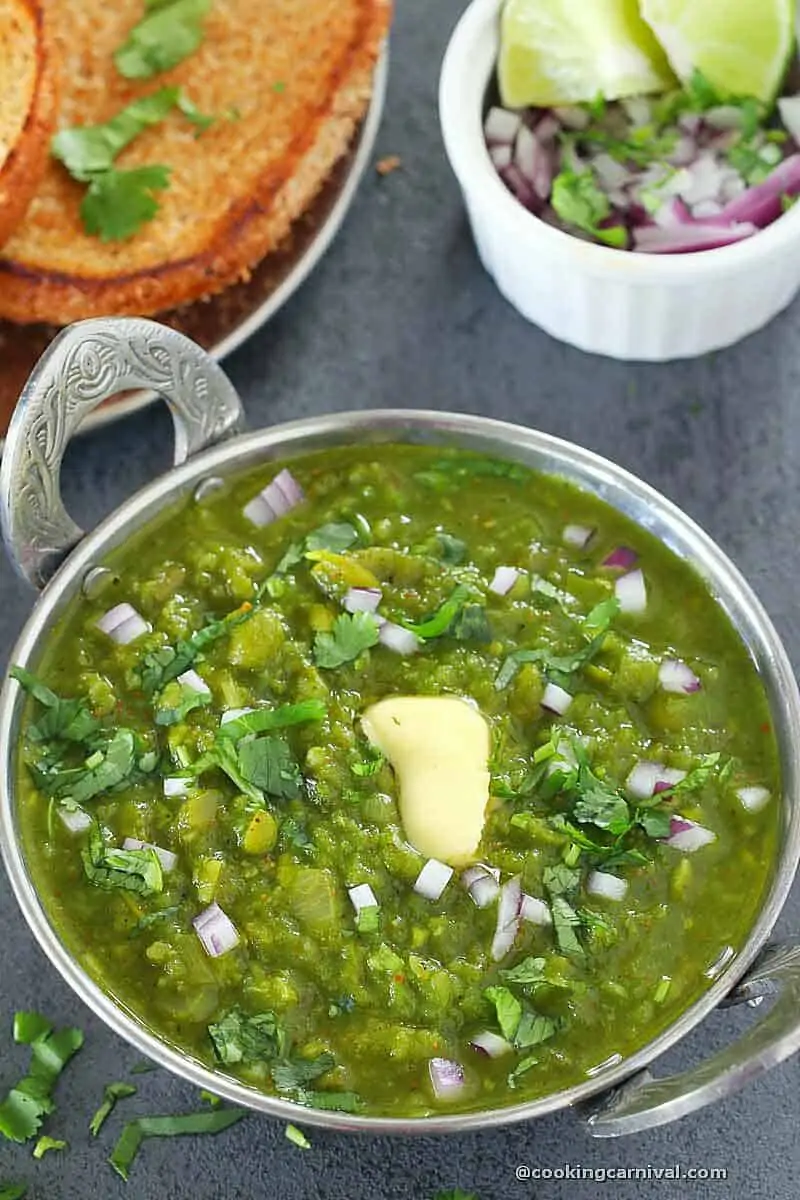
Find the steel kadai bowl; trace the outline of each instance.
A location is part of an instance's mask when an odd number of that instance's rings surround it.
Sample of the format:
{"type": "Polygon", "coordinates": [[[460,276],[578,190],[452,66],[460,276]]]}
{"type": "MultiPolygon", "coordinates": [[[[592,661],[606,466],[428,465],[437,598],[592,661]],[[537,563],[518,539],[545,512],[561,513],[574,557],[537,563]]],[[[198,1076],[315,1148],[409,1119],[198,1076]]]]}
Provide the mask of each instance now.
{"type": "Polygon", "coordinates": [[[479,417],[424,411],[380,411],[332,414],[239,436],[242,414],[239,400],[222,370],[194,344],[172,330],[145,320],[121,318],[83,322],[61,332],[32,374],[11,423],[0,473],[0,501],[6,547],[18,571],[42,592],[11,656],[11,661],[36,670],[57,621],[97,566],[169,505],[210,486],[209,482],[268,461],[346,444],[394,441],[445,445],[491,453],[567,479],[623,512],[694,566],[729,617],[747,647],[767,692],[780,751],[783,786],[780,846],[767,898],[743,948],[720,972],[708,991],[645,1048],[580,1085],[511,1107],[415,1119],[376,1118],[314,1110],[260,1092],[212,1070],[155,1036],[95,983],[62,943],[37,893],[22,845],[14,769],[25,700],[18,684],[6,679],[0,700],[0,751],[3,761],[0,797],[0,843],[9,877],[26,920],[47,956],[80,997],[113,1029],[158,1064],[228,1100],[278,1117],[337,1129],[397,1134],[459,1132],[533,1118],[574,1105],[594,1136],[617,1136],[669,1122],[733,1091],[800,1048],[800,943],[766,944],[794,879],[800,852],[800,697],[783,645],[753,592],[717,546],[674,505],[636,478],[586,450],[532,430],[479,417]],[[90,534],[84,535],[64,510],[59,491],[60,464],[67,444],[80,422],[108,396],[133,387],[153,388],[170,406],[176,430],[175,467],[130,499],[90,534]],[[653,1078],[647,1067],[722,1004],[757,1001],[770,997],[744,1037],[693,1069],[673,1077],[653,1078]]]}

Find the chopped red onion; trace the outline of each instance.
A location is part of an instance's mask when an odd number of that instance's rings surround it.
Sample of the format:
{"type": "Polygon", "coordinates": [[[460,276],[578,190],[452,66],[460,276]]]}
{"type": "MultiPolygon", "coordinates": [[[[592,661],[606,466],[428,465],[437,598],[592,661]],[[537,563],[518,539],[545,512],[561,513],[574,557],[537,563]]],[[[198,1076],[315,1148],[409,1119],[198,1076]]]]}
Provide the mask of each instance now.
{"type": "Polygon", "coordinates": [[[682,817],[672,817],[670,828],[670,836],[665,840],[667,844],[676,849],[691,853],[716,840],[716,834],[702,826],[682,817]]]}
{"type": "Polygon", "coordinates": [[[677,195],[667,199],[653,215],[653,219],[656,225],[661,228],[673,228],[692,223],[693,217],[685,203],[677,195]]]}
{"type": "Polygon", "coordinates": [[[382,598],[381,588],[349,588],[343,599],[343,607],[350,613],[362,612],[375,613],[382,598]]]}
{"type": "Polygon", "coordinates": [[[546,114],[535,124],[535,133],[540,143],[544,144],[551,143],[559,132],[561,127],[557,118],[551,114],[546,114]]]}
{"type": "Polygon", "coordinates": [[[800,191],[800,152],[787,157],[768,177],[763,183],[749,188],[738,197],[725,206],[718,221],[732,224],[732,228],[739,228],[735,223],[740,222],[757,227],[764,227],[779,217],[782,213],[783,196],[796,196],[800,191]]]}
{"type": "Polygon", "coordinates": [[[219,957],[231,950],[239,943],[239,935],[233,923],[215,901],[193,920],[192,924],[206,952],[212,957],[219,957]]]}
{"type": "Polygon", "coordinates": [[[687,774],[685,770],[663,767],[660,772],[654,788],[654,794],[658,794],[671,789],[685,778],[687,774]]]}
{"type": "Polygon", "coordinates": [[[794,140],[800,143],[800,95],[795,95],[780,98],[777,105],[781,121],[794,140]]]}
{"type": "Polygon", "coordinates": [[[512,164],[513,156],[513,148],[512,144],[503,143],[491,146],[489,152],[494,166],[500,172],[507,168],[512,164]]]}
{"type": "Polygon", "coordinates": [[[696,137],[702,128],[703,118],[700,114],[694,113],[685,113],[678,118],[678,122],[679,127],[692,137],[696,137]]]}
{"type": "Polygon", "coordinates": [[[678,167],[685,167],[692,163],[697,157],[697,145],[695,140],[687,134],[679,138],[673,149],[667,157],[668,164],[678,167]]]}
{"type": "Polygon", "coordinates": [[[646,611],[647,603],[647,595],[644,575],[640,569],[636,569],[618,578],[615,583],[615,594],[619,604],[621,612],[629,614],[640,614],[646,611]]]}
{"type": "Polygon", "coordinates": [[[603,190],[607,192],[612,192],[623,188],[633,181],[635,177],[627,168],[606,153],[600,153],[593,158],[591,165],[598,180],[603,190]]]}
{"type": "Polygon", "coordinates": [[[705,250],[717,249],[746,239],[758,232],[756,225],[751,223],[722,224],[728,209],[723,209],[721,216],[716,219],[720,224],[700,223],[679,228],[661,229],[654,227],[645,227],[634,229],[633,233],[635,249],[645,253],[662,254],[690,253],[705,250]]]}
{"type": "Polygon", "coordinates": [[[496,899],[500,891],[499,880],[500,873],[498,869],[479,864],[465,870],[461,876],[462,883],[468,890],[471,898],[478,908],[485,908],[496,899]]]}
{"type": "Polygon", "coordinates": [[[522,896],[521,881],[519,876],[510,879],[501,889],[500,894],[496,930],[491,949],[491,955],[494,961],[499,961],[509,952],[513,945],[519,929],[520,919],[519,914],[522,896]]]}
{"type": "Polygon", "coordinates": [[[166,798],[181,798],[186,796],[190,788],[191,780],[187,777],[176,776],[163,778],[163,793],[166,798]]]}
{"type": "Polygon", "coordinates": [[[586,887],[589,894],[613,901],[620,901],[624,898],[628,888],[628,884],[626,880],[612,874],[596,870],[590,873],[587,879],[586,887]]]}
{"type": "Polygon", "coordinates": [[[521,897],[519,915],[520,919],[536,925],[545,926],[552,924],[552,917],[548,905],[542,900],[524,893],[521,897]]]}
{"type": "Polygon", "coordinates": [[[648,126],[651,122],[653,116],[651,103],[646,97],[635,96],[622,99],[621,104],[632,124],[636,127],[648,126]]]}
{"type": "Polygon", "coordinates": [[[115,642],[122,645],[128,644],[144,633],[150,632],[151,626],[129,603],[121,603],[104,614],[96,623],[96,627],[106,634],[115,642]]]}
{"type": "Polygon", "coordinates": [[[181,684],[200,694],[210,694],[210,688],[198,673],[192,669],[190,669],[177,676],[177,681],[181,684]]]}
{"type": "Polygon", "coordinates": [[[304,492],[289,470],[283,468],[265,488],[246,505],[243,511],[246,518],[259,527],[264,527],[290,511],[305,499],[304,492]]]}
{"type": "Polygon", "coordinates": [[[223,711],[220,717],[220,726],[224,726],[230,722],[255,711],[253,707],[243,707],[230,709],[223,711]]]}
{"type": "Polygon", "coordinates": [[[711,154],[701,154],[686,170],[687,180],[681,188],[679,193],[687,204],[692,205],[709,200],[714,200],[719,197],[723,178],[723,168],[719,160],[711,154]]]}
{"type": "Polygon", "coordinates": [[[496,1033],[487,1030],[477,1034],[470,1039],[470,1044],[472,1048],[490,1058],[495,1059],[505,1055],[513,1050],[513,1046],[507,1041],[496,1033]]]}
{"type": "Polygon", "coordinates": [[[437,1099],[448,1099],[456,1093],[462,1090],[465,1084],[465,1077],[463,1068],[459,1063],[437,1057],[430,1060],[429,1065],[429,1075],[433,1091],[437,1099]]]}
{"type": "Polygon", "coordinates": [[[500,566],[496,570],[488,589],[499,596],[505,596],[513,587],[522,572],[518,568],[507,566],[500,566]]]}
{"type": "Polygon", "coordinates": [[[489,109],[484,124],[484,134],[488,145],[501,144],[513,144],[522,126],[522,118],[516,113],[496,106],[489,109]]]}
{"type": "Polygon", "coordinates": [[[357,914],[364,908],[378,907],[378,902],[373,891],[369,884],[364,883],[355,886],[348,889],[348,894],[355,910],[357,914]]]}
{"type": "Polygon", "coordinates": [[[666,769],[662,763],[643,760],[635,764],[628,776],[625,784],[627,792],[632,798],[642,800],[651,798],[655,791],[658,781],[663,778],[666,769]]]}
{"type": "Polygon", "coordinates": [[[562,540],[564,544],[571,546],[577,549],[584,549],[591,540],[595,532],[594,528],[571,524],[564,527],[562,534],[562,540]]]}
{"type": "Polygon", "coordinates": [[[638,553],[629,547],[621,546],[613,550],[603,561],[602,566],[609,568],[618,568],[626,571],[633,567],[638,560],[638,553]]]}
{"type": "Polygon", "coordinates": [[[715,200],[708,200],[694,204],[692,208],[692,217],[698,221],[703,221],[717,217],[722,213],[723,208],[723,204],[715,200]]]}
{"type": "Polygon", "coordinates": [[[742,108],[732,105],[720,105],[706,110],[703,115],[703,121],[713,129],[724,131],[739,130],[742,125],[742,108]]]}
{"type": "Polygon", "coordinates": [[[422,868],[414,884],[414,891],[427,900],[436,901],[440,898],[453,874],[453,868],[435,859],[429,859],[422,868]]]}
{"type": "Polygon", "coordinates": [[[559,106],[552,110],[554,117],[564,126],[569,129],[578,131],[587,129],[591,119],[589,112],[584,108],[577,106],[559,106]]]}
{"type": "Polygon", "coordinates": [[[537,197],[543,201],[548,199],[552,188],[553,174],[553,163],[551,153],[528,127],[523,124],[517,136],[514,157],[514,164],[524,178],[528,181],[537,197]]]}
{"type": "Polygon", "coordinates": [[[572,695],[558,685],[548,682],[546,686],[542,698],[541,703],[541,707],[558,715],[564,715],[570,707],[573,699],[572,695]]]}
{"type": "Polygon", "coordinates": [[[419,638],[411,631],[390,621],[382,623],[379,634],[379,640],[382,645],[394,652],[404,656],[410,655],[416,652],[422,644],[419,638]]]}
{"type": "Polygon", "coordinates": [[[767,804],[770,799],[770,793],[768,789],[762,786],[748,786],[738,789],[736,794],[744,807],[750,812],[754,813],[759,811],[767,804]]]}
{"type": "Polygon", "coordinates": [[[82,833],[92,825],[92,818],[84,809],[77,807],[73,807],[69,808],[62,804],[58,806],[58,813],[64,825],[70,833],[75,834],[82,833]]]}
{"type": "Polygon", "coordinates": [[[541,208],[541,203],[531,183],[522,173],[513,161],[510,166],[500,171],[500,176],[517,199],[525,207],[534,212],[538,212],[541,208]]]}
{"type": "Polygon", "coordinates": [[[177,855],[170,851],[154,844],[130,837],[126,837],[123,843],[123,850],[136,850],[149,849],[154,851],[159,859],[162,867],[165,872],[169,872],[173,870],[177,863],[177,855]]]}
{"type": "Polygon", "coordinates": [[[701,682],[697,675],[683,661],[668,659],[661,663],[658,675],[660,685],[666,691],[679,694],[691,694],[701,690],[701,682]]]}

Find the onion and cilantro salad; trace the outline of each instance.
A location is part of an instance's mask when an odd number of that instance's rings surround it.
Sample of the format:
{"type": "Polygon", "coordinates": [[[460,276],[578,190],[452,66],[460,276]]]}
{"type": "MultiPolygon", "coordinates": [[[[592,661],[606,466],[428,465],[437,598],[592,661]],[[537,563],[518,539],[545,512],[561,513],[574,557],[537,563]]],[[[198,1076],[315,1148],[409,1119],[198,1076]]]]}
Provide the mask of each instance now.
{"type": "Polygon", "coordinates": [[[492,162],[511,193],[536,216],[571,235],[613,248],[652,254],[674,254],[721,248],[748,239],[781,217],[800,195],[800,98],[786,81],[795,46],[796,0],[722,4],[715,0],[604,0],[505,0],[502,9],[496,100],[485,113],[484,134],[492,162]]]}
{"type": "Polygon", "coordinates": [[[682,253],[719,248],[749,238],[779,218],[796,200],[800,190],[800,95],[782,97],[774,110],[754,99],[722,96],[697,72],[690,86],[662,97],[638,97],[608,104],[601,98],[591,103],[546,110],[511,111],[493,105],[486,114],[484,130],[491,159],[509,190],[530,211],[561,230],[612,248],[658,254],[682,253]]]}
{"type": "MultiPolygon", "coordinates": [[[[696,1000],[749,934],[771,874],[778,827],[779,767],[765,693],[745,648],[700,580],[664,546],[593,496],[507,461],[417,445],[333,449],[235,479],[204,498],[189,499],[116,551],[64,616],[36,673],[12,669],[30,699],[23,728],[17,789],[25,854],[50,918],[83,968],[156,1034],[216,1070],[310,1108],[406,1117],[498,1107],[575,1085],[642,1047],[696,1000]]],[[[161,1130],[150,1122],[129,1135],[131,1146],[161,1130]]]]}

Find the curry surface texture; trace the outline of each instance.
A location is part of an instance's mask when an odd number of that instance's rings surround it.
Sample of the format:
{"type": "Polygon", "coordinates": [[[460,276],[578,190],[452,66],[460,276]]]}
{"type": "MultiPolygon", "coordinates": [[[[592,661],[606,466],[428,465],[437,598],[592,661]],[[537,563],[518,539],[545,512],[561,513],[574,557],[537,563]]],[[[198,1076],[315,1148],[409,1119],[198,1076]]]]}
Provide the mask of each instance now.
{"type": "MultiPolygon", "coordinates": [[[[242,511],[283,465],[267,464],[199,500],[185,501],[111,557],[101,593],[75,601],[51,639],[29,702],[17,782],[25,852],[48,913],[65,944],[96,981],[157,1035],[208,1065],[303,1104],[403,1118],[504,1106],[565,1088],[644,1046],[709,987],[717,966],[742,947],[772,878],[779,824],[780,771],[765,693],[746,649],[701,581],[663,545],[602,502],[559,479],[467,453],[407,445],[331,450],[287,463],[306,498],[270,524],[257,526],[242,511]],[[426,860],[405,837],[394,770],[367,741],[359,718],[382,697],[446,695],[468,698],[491,726],[490,793],[475,870],[432,868],[444,890],[416,883],[426,860]],[[132,639],[97,628],[104,612],[128,603],[150,628],[132,639]],[[346,609],[377,602],[379,617],[346,609]]],[[[435,726],[419,761],[435,753],[435,726]]]]}

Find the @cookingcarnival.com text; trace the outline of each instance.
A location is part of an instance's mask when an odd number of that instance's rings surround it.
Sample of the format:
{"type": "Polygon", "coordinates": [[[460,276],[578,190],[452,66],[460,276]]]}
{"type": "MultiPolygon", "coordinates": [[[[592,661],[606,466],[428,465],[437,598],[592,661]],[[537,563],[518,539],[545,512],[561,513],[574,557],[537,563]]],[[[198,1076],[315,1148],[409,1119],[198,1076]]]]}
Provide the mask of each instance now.
{"type": "Polygon", "coordinates": [[[690,1166],[679,1163],[663,1166],[652,1165],[597,1167],[566,1163],[554,1167],[519,1164],[515,1169],[516,1179],[522,1181],[575,1180],[587,1180],[599,1183],[622,1181],[724,1181],[728,1179],[728,1169],[724,1167],[708,1167],[690,1166]]]}

